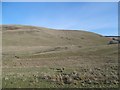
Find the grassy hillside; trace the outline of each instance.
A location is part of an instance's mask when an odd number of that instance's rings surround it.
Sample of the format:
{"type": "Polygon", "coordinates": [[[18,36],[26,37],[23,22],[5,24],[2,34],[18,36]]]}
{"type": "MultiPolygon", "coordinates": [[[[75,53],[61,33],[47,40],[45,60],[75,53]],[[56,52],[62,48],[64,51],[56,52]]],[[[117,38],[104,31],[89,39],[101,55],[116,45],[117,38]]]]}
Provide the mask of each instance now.
{"type": "Polygon", "coordinates": [[[40,27],[29,26],[17,25],[3,25],[2,33],[3,33],[2,37],[3,49],[2,51],[3,55],[2,60],[3,58],[3,88],[58,88],[83,88],[87,87],[96,88],[94,87],[101,88],[111,87],[115,88],[118,87],[118,46],[117,44],[107,45],[109,39],[98,34],[92,33],[92,32],[72,30],[58,30],[40,27]]]}
{"type": "Polygon", "coordinates": [[[3,28],[3,45],[11,46],[15,45],[16,46],[51,46],[72,45],[78,45],[85,46],[94,45],[105,44],[107,43],[107,39],[104,37],[103,37],[100,35],[93,33],[84,31],[70,30],[56,30],[45,28],[38,27],[26,26],[21,26],[15,25],[17,26],[12,26],[4,25],[3,28]]]}

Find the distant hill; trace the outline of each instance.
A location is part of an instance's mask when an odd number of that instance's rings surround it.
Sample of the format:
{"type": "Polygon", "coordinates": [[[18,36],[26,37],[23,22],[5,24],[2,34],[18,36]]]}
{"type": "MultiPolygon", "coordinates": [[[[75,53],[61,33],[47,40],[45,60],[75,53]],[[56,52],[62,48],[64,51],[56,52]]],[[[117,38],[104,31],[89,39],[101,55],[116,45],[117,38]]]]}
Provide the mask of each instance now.
{"type": "Polygon", "coordinates": [[[108,39],[105,37],[101,35],[95,33],[79,30],[58,30],[46,28],[40,27],[31,26],[17,25],[2,25],[3,35],[3,45],[8,46],[54,46],[75,45],[88,46],[93,45],[106,44],[108,39]]]}
{"type": "Polygon", "coordinates": [[[104,37],[113,38],[120,38],[120,36],[106,36],[104,37]]]}

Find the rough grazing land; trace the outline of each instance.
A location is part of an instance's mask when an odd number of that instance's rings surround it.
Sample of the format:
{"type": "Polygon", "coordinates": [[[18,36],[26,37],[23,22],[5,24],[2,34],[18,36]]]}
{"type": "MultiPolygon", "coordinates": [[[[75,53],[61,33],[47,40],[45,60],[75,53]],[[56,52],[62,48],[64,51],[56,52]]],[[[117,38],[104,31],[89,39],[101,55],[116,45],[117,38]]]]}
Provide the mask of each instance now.
{"type": "Polygon", "coordinates": [[[2,76],[3,84],[3,88],[58,88],[72,88],[70,87],[81,88],[86,87],[91,88],[95,87],[99,88],[108,87],[118,87],[118,45],[116,44],[111,45],[107,45],[109,39],[100,35],[94,33],[82,31],[64,30],[57,30],[39,27],[28,26],[16,25],[3,25],[3,78],[2,76]]]}

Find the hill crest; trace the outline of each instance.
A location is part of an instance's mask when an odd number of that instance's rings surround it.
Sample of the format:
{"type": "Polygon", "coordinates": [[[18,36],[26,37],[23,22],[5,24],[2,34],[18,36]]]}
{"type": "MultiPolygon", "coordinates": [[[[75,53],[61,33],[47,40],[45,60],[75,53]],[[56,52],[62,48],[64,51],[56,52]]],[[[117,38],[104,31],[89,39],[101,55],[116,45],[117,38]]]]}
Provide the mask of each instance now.
{"type": "Polygon", "coordinates": [[[58,30],[46,28],[40,27],[31,26],[19,25],[2,25],[3,33],[3,45],[10,45],[8,46],[17,45],[19,46],[20,45],[27,46],[25,45],[36,46],[51,46],[51,45],[56,46],[63,45],[61,46],[68,45],[83,45],[81,46],[93,45],[106,44],[107,38],[95,33],[85,31],[77,30],[58,30]]]}

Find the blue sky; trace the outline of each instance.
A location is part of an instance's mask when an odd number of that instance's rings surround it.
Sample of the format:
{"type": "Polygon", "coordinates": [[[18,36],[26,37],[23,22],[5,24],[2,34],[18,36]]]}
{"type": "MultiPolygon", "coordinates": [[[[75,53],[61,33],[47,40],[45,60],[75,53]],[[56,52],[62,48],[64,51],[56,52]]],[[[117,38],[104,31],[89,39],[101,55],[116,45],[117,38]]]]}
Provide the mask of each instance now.
{"type": "Polygon", "coordinates": [[[44,27],[52,28],[56,29],[60,29],[79,30],[84,30],[97,33],[104,35],[118,35],[118,3],[116,2],[78,2],[55,2],[57,3],[51,2],[28,2],[5,2],[3,3],[2,4],[2,24],[15,24],[30,25],[44,27]]]}

